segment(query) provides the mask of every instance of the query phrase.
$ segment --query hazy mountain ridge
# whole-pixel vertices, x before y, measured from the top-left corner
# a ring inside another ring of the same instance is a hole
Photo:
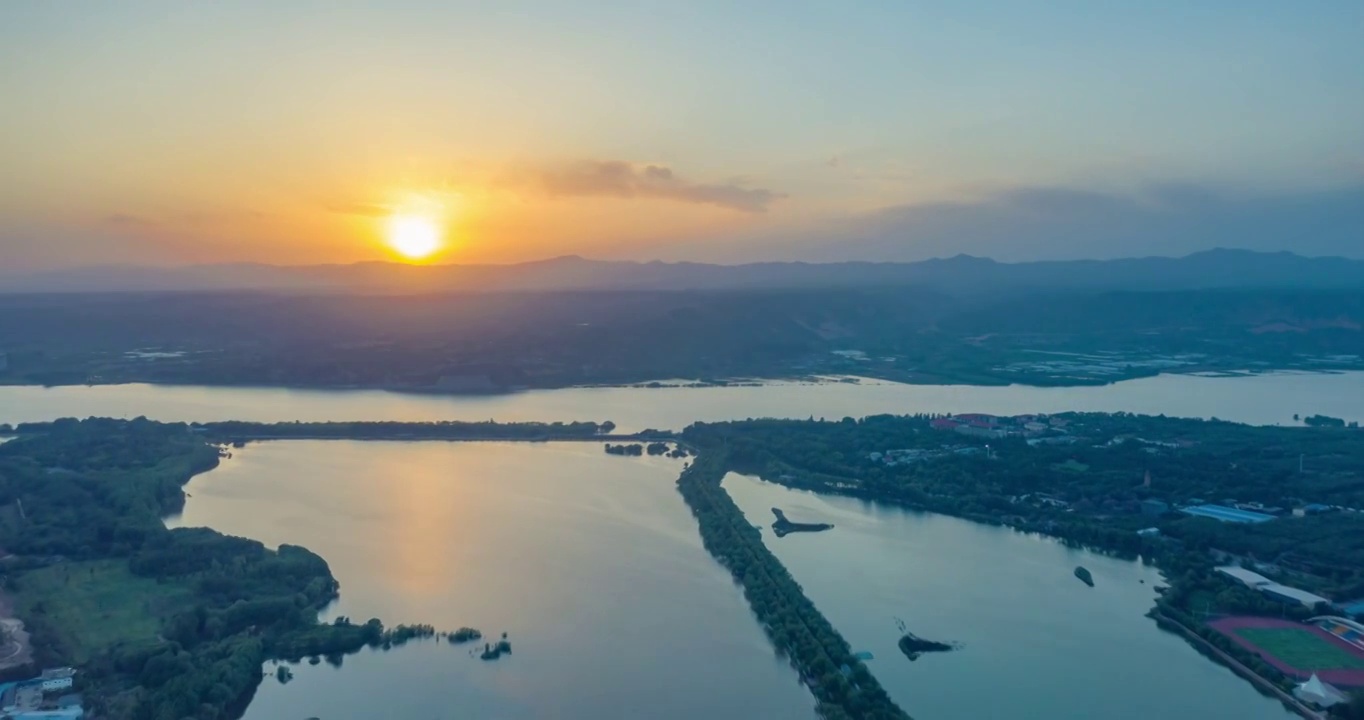
[[[1111,260],[1088,260],[1005,263],[966,255],[908,263],[849,262],[833,263],[776,262],[729,265],[694,263],[601,261],[569,256],[511,265],[411,265],[377,262],[342,265],[284,266],[243,263],[162,268],[130,266],[96,267],[22,275],[0,275],[0,293],[254,290],[282,292],[408,294],[448,292],[599,290],[682,290],[785,289],[884,286],[915,286],[960,295],[986,294],[1012,290],[1176,290],[1236,288],[1334,289],[1364,287],[1364,261],[1337,257],[1305,257],[1286,252],[1272,253],[1218,249],[1177,258],[1151,257]]]

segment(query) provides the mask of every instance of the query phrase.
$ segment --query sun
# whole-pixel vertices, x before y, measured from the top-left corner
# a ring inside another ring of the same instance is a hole
[[[441,246],[441,229],[439,223],[431,217],[411,214],[396,214],[389,218],[387,224],[387,242],[397,253],[410,260],[422,260],[434,254]]]

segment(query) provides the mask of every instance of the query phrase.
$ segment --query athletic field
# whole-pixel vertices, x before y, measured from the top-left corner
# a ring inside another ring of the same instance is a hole
[[[1364,651],[1354,647],[1316,626],[1291,621],[1260,617],[1230,617],[1211,621],[1209,625],[1240,645],[1258,654],[1267,662],[1288,675],[1304,680],[1314,672],[1325,682],[1342,686],[1364,686]]]

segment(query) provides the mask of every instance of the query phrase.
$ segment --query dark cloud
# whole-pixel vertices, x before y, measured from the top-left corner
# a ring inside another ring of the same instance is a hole
[[[812,260],[913,260],[966,253],[1006,261],[1087,258],[1099,259],[1154,255],[1181,255],[1217,247],[1270,251],[1288,250],[1302,254],[1364,257],[1364,183],[1322,192],[1253,196],[1200,185],[1166,184],[1128,195],[1082,189],[1050,187],[1020,187],[996,193],[975,201],[894,207],[837,223],[788,241],[780,254]],[[770,253],[777,250],[775,243],[757,251]]]
[[[764,213],[772,203],[785,195],[761,188],[746,188],[736,183],[718,184],[695,183],[684,180],[667,167],[659,165],[638,165],[622,161],[601,161],[589,160],[577,162],[558,168],[540,170],[535,173],[535,181],[548,194],[558,196],[586,196],[658,199],[716,206],[747,213]]]

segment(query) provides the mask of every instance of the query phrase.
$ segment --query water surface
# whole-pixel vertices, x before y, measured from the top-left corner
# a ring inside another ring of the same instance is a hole
[[[1061,388],[912,385],[880,382],[807,384],[779,383],[748,387],[671,388],[575,388],[486,396],[421,395],[372,390],[307,390],[190,386],[126,385],[41,387],[31,386],[0,386],[0,424],[88,416],[133,417],[141,415],[161,421],[245,420],[250,421],[413,421],[458,420],[537,421],[612,420],[625,432],[647,428],[680,429],[694,422],[769,417],[789,418],[862,416],[877,414],[980,412],[999,414],[1074,411],[1121,411],[1191,417],[1212,417],[1255,424],[1293,424],[1293,415],[1321,414],[1364,421],[1364,372],[1330,373],[1283,373],[1233,377],[1165,375],[1102,386]]]
[[[1161,631],[1144,614],[1152,607],[1160,575],[1154,568],[1069,548],[1052,540],[940,515],[913,512],[847,498],[819,496],[731,473],[723,484],[750,520],[764,527],[764,541],[803,587],[807,595],[855,649],[874,653],[869,668],[899,705],[918,720],[966,718],[1045,718],[1049,720],[1148,720],[1152,718],[1236,718],[1240,720],[1285,720],[1295,716],[1229,671],[1207,659],[1178,637]],[[924,655],[912,663],[898,651],[897,617],[914,633],[926,639],[964,644],[959,651]],[[772,506],[782,508],[792,520],[834,523],[832,531],[776,537],[770,530]],[[1072,575],[1077,564],[1091,570],[1096,587],[1089,588]]]
[[[301,544],[326,557],[341,585],[341,599],[326,615],[432,624],[443,630],[472,625],[488,635],[508,631],[514,650],[512,657],[486,664],[457,647],[431,642],[385,653],[369,651],[347,658],[342,669],[301,664],[288,686],[268,677],[247,712],[247,720],[374,717],[598,720],[602,718],[716,719],[813,718],[813,700],[788,664],[776,658],[738,588],[702,547],[696,525],[675,487],[680,461],[607,456],[597,444],[402,443],[326,441],[251,443],[219,468],[192,480],[184,513],[168,525],[205,526],[266,542]]]

